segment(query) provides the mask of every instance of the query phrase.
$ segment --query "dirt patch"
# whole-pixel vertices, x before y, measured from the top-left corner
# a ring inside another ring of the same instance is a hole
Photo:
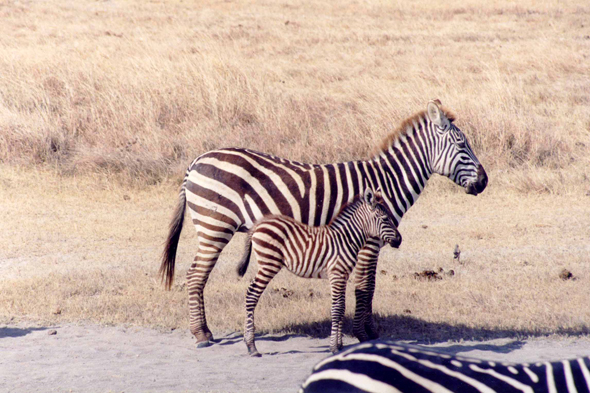
[[[560,272],[559,277],[560,279],[565,280],[575,280],[575,278],[572,273],[569,270],[565,269],[564,269]]]
[[[455,271],[452,269],[446,271],[442,268],[438,268],[436,271],[432,270],[424,270],[420,272],[416,272],[412,275],[415,279],[423,281],[436,281],[444,279],[442,278],[452,277],[455,275]]]

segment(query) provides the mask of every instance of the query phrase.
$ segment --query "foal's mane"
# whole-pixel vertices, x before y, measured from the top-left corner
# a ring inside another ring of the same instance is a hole
[[[361,200],[362,200],[363,196],[364,195],[360,194],[354,197],[351,201],[343,205],[340,209],[336,215],[335,214],[327,225],[331,225],[341,214],[343,211],[352,205],[355,204]]]

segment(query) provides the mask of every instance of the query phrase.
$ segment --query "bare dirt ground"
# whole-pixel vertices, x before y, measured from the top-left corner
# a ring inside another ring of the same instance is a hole
[[[96,325],[66,325],[54,327],[36,327],[19,324],[15,326],[0,327],[0,384],[6,392],[295,392],[307,376],[314,364],[328,355],[328,340],[288,334],[263,336],[258,339],[258,347],[264,354],[262,358],[247,357],[241,335],[229,335],[220,339],[217,345],[203,349],[196,349],[192,338],[187,331],[164,332],[146,328],[109,327]],[[544,337],[531,339],[501,339],[482,341],[445,342],[434,345],[438,350],[453,354],[506,362],[530,362],[571,358],[590,354],[590,340],[582,338]],[[350,337],[345,344],[353,344]],[[56,334],[50,335],[52,329]]]

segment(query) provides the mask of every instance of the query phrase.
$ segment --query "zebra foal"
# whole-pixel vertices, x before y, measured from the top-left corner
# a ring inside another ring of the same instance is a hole
[[[514,392],[527,393],[590,392],[590,357],[551,362],[525,363],[518,364],[494,362],[451,355],[416,346],[384,341],[360,344],[320,362],[315,366],[311,375],[303,384],[300,393],[371,392],[412,393],[417,392],[448,393],[452,392],[463,393],[509,393]]]
[[[255,345],[254,311],[261,295],[274,276],[284,267],[298,276],[305,278],[328,278],[330,283],[332,304],[331,311],[331,327],[330,350],[334,353],[342,347],[342,325],[345,308],[345,294],[347,280],[357,261],[358,254],[369,238],[378,238],[396,248],[401,244],[401,237],[392,221],[379,190],[375,193],[368,187],[362,197],[357,197],[350,203],[344,206],[340,212],[327,226],[312,227],[298,222],[288,216],[271,216],[261,219],[250,231],[245,254],[238,266],[238,275],[243,276],[247,269],[252,249],[256,256],[258,264],[258,272],[248,288],[246,295],[246,313],[244,338],[250,356],[261,356]]]

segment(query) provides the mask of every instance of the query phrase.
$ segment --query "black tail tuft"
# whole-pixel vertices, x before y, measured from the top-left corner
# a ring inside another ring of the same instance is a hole
[[[162,262],[159,271],[161,278],[165,283],[165,288],[169,290],[172,285],[174,277],[175,263],[176,256],[180,235],[182,230],[186,205],[185,187],[186,179],[182,186],[180,193],[178,202],[176,206],[170,226],[168,237],[166,241],[164,251],[162,255]]]
[[[248,235],[248,236],[245,247],[245,253],[238,265],[237,270],[238,276],[243,277],[247,270],[249,263],[251,255],[252,249],[252,240],[250,235]]]

